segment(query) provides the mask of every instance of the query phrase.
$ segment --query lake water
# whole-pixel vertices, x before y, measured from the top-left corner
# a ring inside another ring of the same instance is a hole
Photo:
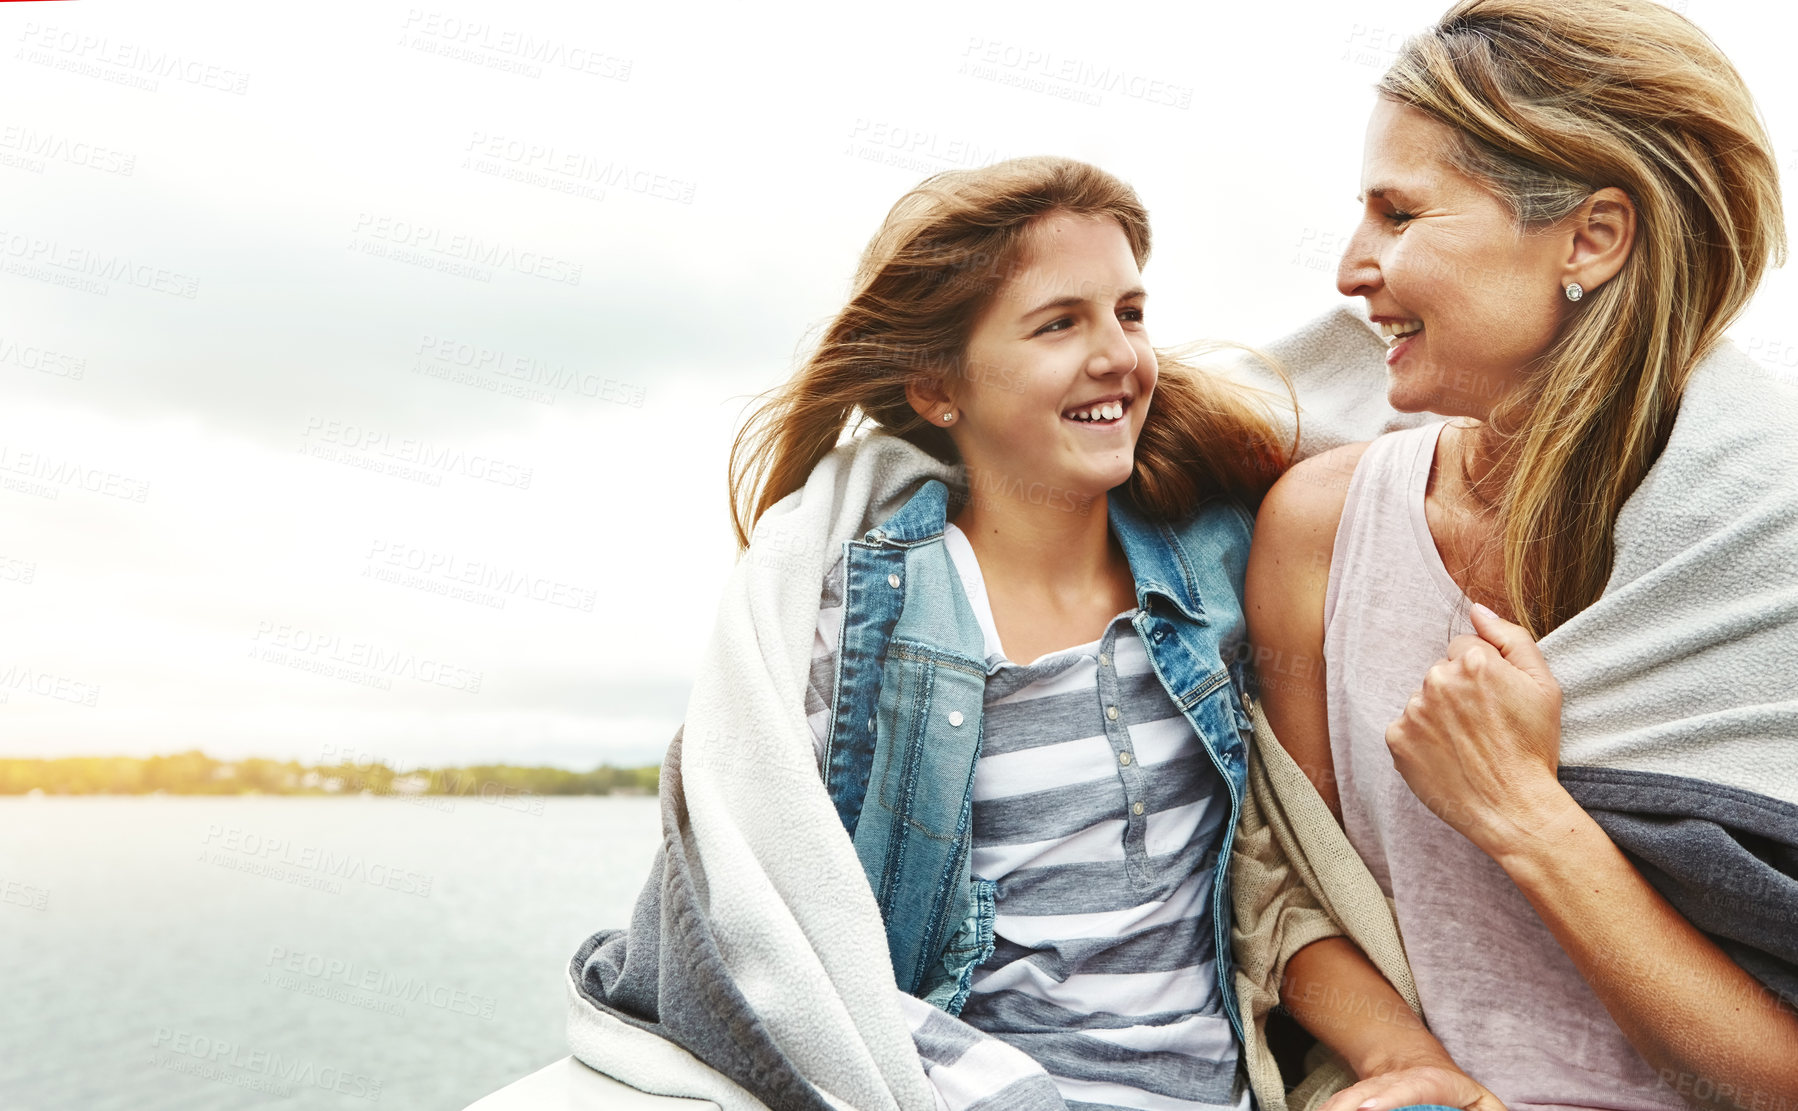
[[[0,798],[0,1106],[10,1111],[210,1110],[276,1105],[296,1109],[390,1108],[453,1111],[564,1054],[564,970],[579,941],[598,928],[625,925],[659,838],[654,798],[474,799],[167,798]]]

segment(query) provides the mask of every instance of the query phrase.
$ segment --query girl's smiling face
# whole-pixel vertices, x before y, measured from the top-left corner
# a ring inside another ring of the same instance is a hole
[[[1126,482],[1134,469],[1134,450],[1157,380],[1157,362],[1145,328],[1141,274],[1123,229],[1112,219],[1057,212],[1045,216],[1032,226],[1019,262],[977,318],[966,347],[963,373],[930,392],[913,389],[913,405],[927,420],[948,432],[976,482],[1041,483],[1075,498],[1093,499]]]

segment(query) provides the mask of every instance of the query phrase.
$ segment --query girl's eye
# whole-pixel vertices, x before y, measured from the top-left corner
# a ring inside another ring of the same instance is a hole
[[[1144,309],[1139,306],[1132,306],[1119,310],[1120,318],[1132,322],[1142,322],[1144,319]]]
[[[1039,335],[1054,331],[1066,330],[1063,326],[1071,327],[1073,323],[1072,317],[1062,317],[1048,323],[1038,329],[1035,335]]]
[[[1394,211],[1387,214],[1387,218],[1393,225],[1402,225],[1414,219],[1414,215],[1403,211]]]

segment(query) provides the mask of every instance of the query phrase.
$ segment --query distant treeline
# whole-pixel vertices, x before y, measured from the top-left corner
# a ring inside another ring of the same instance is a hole
[[[169,756],[36,759],[0,758],[0,795],[21,795],[37,790],[54,795],[122,794],[227,795],[245,794],[308,795],[354,794],[471,796],[655,794],[659,780],[658,766],[630,768],[603,766],[583,772],[558,768],[499,765],[397,770],[378,762],[349,762],[317,766],[255,758],[233,761],[217,760],[197,750]]]

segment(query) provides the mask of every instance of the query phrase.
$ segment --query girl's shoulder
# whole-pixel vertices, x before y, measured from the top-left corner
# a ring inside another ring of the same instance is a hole
[[[1214,496],[1203,501],[1183,519],[1158,523],[1161,542],[1148,548],[1140,547],[1132,557],[1134,570],[1141,576],[1145,571],[1164,585],[1181,582],[1200,598],[1215,597],[1222,592],[1240,600],[1255,521],[1250,509],[1232,497]],[[1144,566],[1136,566],[1139,556]]]
[[[1181,548],[1195,555],[1202,552],[1247,552],[1254,531],[1255,517],[1251,509],[1236,498],[1219,495],[1207,498],[1183,519],[1168,523],[1167,529]]]

